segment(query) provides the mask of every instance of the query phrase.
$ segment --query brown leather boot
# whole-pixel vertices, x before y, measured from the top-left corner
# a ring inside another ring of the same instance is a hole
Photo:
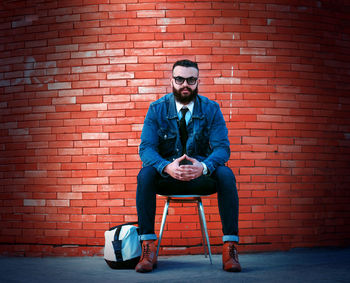
[[[156,268],[157,263],[156,248],[154,242],[156,241],[152,240],[146,240],[148,241],[143,241],[142,246],[142,254],[139,263],[136,265],[135,270],[142,273],[149,272],[153,270],[153,268]]]
[[[223,268],[225,271],[232,272],[239,272],[241,271],[241,267],[239,262],[238,259],[238,253],[236,248],[235,247],[234,242],[225,242],[223,246],[223,255],[222,253]]]

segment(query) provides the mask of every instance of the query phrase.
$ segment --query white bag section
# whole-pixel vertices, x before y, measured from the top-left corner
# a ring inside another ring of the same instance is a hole
[[[124,261],[140,256],[141,256],[141,247],[140,243],[138,239],[137,227],[130,225],[122,226],[121,231],[119,235],[119,240],[122,240],[122,256]],[[111,261],[116,261],[116,258],[112,242],[114,241],[114,235],[115,237],[116,228],[111,231],[105,231],[105,238],[104,259]]]

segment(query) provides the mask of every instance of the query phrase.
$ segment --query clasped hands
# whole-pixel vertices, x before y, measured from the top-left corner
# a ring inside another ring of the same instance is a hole
[[[172,163],[168,164],[164,169],[164,172],[171,176],[173,178],[182,181],[189,181],[195,179],[199,177],[203,174],[203,165],[199,161],[184,154],[184,155],[179,158],[175,159]],[[192,163],[193,164],[181,165],[181,161],[187,160],[186,159]]]

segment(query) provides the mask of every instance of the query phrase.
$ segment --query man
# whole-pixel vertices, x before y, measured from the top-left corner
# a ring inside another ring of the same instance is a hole
[[[136,272],[150,272],[156,267],[157,260],[155,242],[157,238],[154,231],[156,204],[156,194],[209,194],[217,192],[219,209],[223,230],[223,269],[227,271],[241,271],[237,251],[234,244],[238,242],[238,198],[234,173],[224,164],[229,160],[230,152],[227,128],[218,104],[198,94],[199,77],[199,71],[197,63],[187,60],[176,61],[173,66],[171,82],[173,92],[150,104],[141,135],[140,154],[143,166],[138,175],[137,196],[137,208],[142,246],[142,253],[140,261],[136,267]]]

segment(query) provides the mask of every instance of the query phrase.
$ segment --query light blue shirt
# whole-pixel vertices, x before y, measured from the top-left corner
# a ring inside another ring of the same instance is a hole
[[[184,106],[188,108],[189,112],[188,110],[185,117],[186,123],[187,126],[188,124],[188,123],[192,116],[194,106],[194,102],[193,101],[186,105],[184,105],[179,102],[175,101],[176,105],[177,113],[179,120],[181,120],[182,116],[181,110]]]

